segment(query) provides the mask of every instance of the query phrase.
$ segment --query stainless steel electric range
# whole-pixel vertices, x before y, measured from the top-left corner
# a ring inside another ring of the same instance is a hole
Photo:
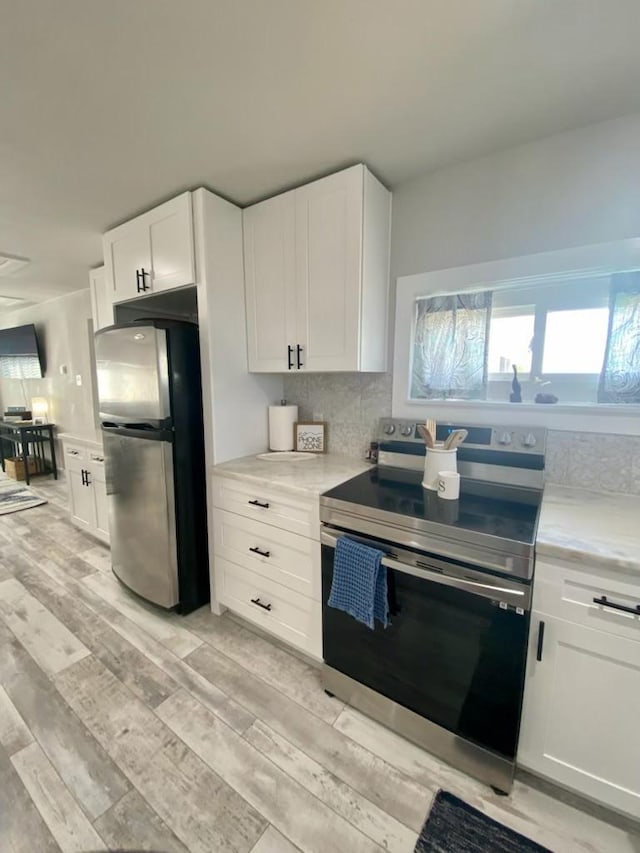
[[[378,465],[322,495],[320,501],[323,589],[323,680],[325,689],[445,760],[504,792],[509,792],[513,781],[522,701],[535,555],[535,540],[543,487],[546,431],[540,428],[490,427],[459,424],[438,425],[437,440],[444,440],[452,429],[464,427],[470,434],[458,453],[458,469],[462,477],[460,500],[448,501],[421,486],[425,447],[413,421],[384,418],[380,424]],[[327,606],[333,573],[334,550],[338,537],[345,535],[384,551],[392,625],[371,630],[343,612]]]

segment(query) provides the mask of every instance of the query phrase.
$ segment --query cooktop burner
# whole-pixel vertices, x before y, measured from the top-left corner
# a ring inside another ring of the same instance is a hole
[[[461,478],[460,500],[450,501],[439,498],[438,493],[422,488],[422,472],[379,466],[361,474],[325,493],[324,498],[354,505],[354,511],[358,507],[392,513],[401,517],[443,525],[453,530],[473,532],[529,545],[534,544],[542,491],[515,487]]]

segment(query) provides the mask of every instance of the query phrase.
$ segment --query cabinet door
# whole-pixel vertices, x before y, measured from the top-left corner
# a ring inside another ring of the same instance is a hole
[[[297,342],[303,347],[302,361],[305,370],[322,371],[353,371],[359,369],[361,286],[362,276],[363,180],[365,167],[359,165],[322,179],[296,190],[296,270]]]
[[[141,295],[138,286],[137,271],[144,270],[150,273],[151,267],[151,262],[148,227],[139,218],[120,226],[104,236],[104,248],[106,275],[109,285],[113,287],[113,301],[118,302],[135,298]],[[146,276],[145,280],[148,286],[150,277]]]
[[[243,210],[245,277],[249,371],[257,372],[279,372],[289,370],[288,346],[296,346],[295,313],[295,192],[289,192]]]
[[[90,289],[94,332],[113,324],[113,291],[108,285],[104,267],[89,271]]]
[[[146,277],[146,282],[154,292],[189,285],[195,282],[194,250],[191,194],[187,192],[159,206],[142,217],[146,220],[150,255],[150,263],[151,277]]]
[[[530,643],[518,761],[522,765],[574,790],[640,818],[640,735],[637,729],[640,716],[640,643],[535,612],[532,619]],[[540,622],[545,624],[541,660],[536,660]]]
[[[104,457],[100,454],[91,452],[89,456],[90,459],[89,466],[91,485],[94,497],[95,509],[95,531],[100,538],[109,541],[109,516],[104,465]]]
[[[92,488],[83,483],[83,471],[87,469],[80,470],[68,469],[67,474],[69,485],[72,520],[80,526],[89,530],[95,528],[96,522],[96,514],[94,496]]]

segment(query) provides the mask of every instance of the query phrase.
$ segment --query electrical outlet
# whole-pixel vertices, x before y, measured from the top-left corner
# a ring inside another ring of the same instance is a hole
[[[318,413],[314,412],[312,416],[313,421],[321,422],[324,421],[324,417],[323,413]]]
[[[78,386],[82,386],[82,376],[79,374],[77,374],[75,378],[76,384]]]

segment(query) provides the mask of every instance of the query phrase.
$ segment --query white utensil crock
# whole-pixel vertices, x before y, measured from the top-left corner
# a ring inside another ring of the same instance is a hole
[[[426,450],[424,475],[422,483],[423,487],[434,491],[438,491],[438,472],[445,471],[457,472],[457,449],[446,450],[442,447],[437,446]]]

